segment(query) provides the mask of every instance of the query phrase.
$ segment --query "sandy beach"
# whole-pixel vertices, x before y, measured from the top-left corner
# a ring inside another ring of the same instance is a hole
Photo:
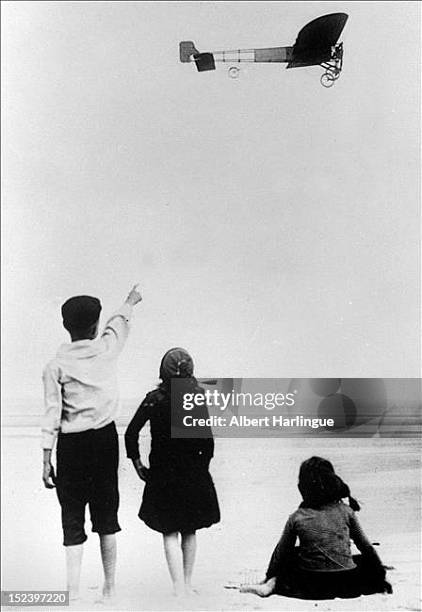
[[[198,533],[198,553],[194,579],[199,593],[195,598],[179,600],[173,598],[159,534],[151,531],[137,517],[143,487],[125,456],[121,437],[120,482],[121,499],[120,522],[123,530],[118,536],[118,598],[112,609],[138,611],[169,610],[357,610],[421,610],[420,563],[420,444],[419,440],[391,439],[294,440],[288,439],[220,439],[216,441],[215,457],[210,467],[219,496],[222,523]],[[387,573],[394,589],[393,595],[374,595],[353,599],[312,602],[274,596],[265,600],[223,587],[229,581],[249,581],[262,577],[270,555],[288,516],[300,502],[296,482],[299,463],[314,453],[329,458],[361,503],[360,521],[385,564],[395,568]],[[3,431],[3,508],[2,525],[3,547],[3,590],[51,590],[64,588],[65,567],[61,538],[60,512],[55,492],[44,490],[41,481],[41,454],[37,429],[5,427]],[[100,610],[105,606],[95,603],[103,581],[96,534],[90,534],[88,520],[88,541],[85,547],[82,574],[82,602],[72,607],[77,610]],[[149,439],[145,434],[140,442],[143,454],[148,453]]]

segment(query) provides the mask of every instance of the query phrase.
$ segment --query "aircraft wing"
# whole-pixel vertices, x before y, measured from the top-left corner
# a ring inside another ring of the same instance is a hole
[[[331,54],[331,48],[336,44],[347,21],[348,15],[344,13],[334,13],[322,16],[310,22],[300,30],[293,48],[293,58],[286,67],[289,68],[313,65],[318,65],[322,62],[330,60]]]

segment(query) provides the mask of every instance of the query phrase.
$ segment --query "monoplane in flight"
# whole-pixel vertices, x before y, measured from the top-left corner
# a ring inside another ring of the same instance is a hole
[[[324,87],[331,87],[339,77],[342,69],[343,61],[343,43],[337,43],[348,18],[346,13],[333,13],[316,18],[301,29],[293,46],[209,52],[202,53],[198,51],[192,41],[186,41],[180,42],[180,59],[182,63],[194,62],[199,72],[214,70],[216,62],[234,64],[246,62],[253,63],[287,63],[287,68],[292,68],[319,65],[325,70],[321,77],[321,82]],[[236,66],[230,66],[229,71],[230,78],[238,78],[240,69]]]

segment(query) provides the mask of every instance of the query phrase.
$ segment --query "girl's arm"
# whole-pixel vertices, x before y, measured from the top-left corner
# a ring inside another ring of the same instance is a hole
[[[386,569],[376,551],[374,547],[370,542],[363,531],[355,514],[352,510],[351,512],[349,525],[350,535],[355,544],[362,554],[362,558],[364,571],[369,573],[372,577],[373,580],[377,581],[380,586],[382,586],[383,592],[392,593],[392,587],[386,580]]]
[[[279,541],[272,554],[271,559],[266,574],[266,581],[273,577],[280,575],[287,564],[291,562],[296,540],[296,533],[294,529],[293,521],[292,517],[289,517],[284,529],[283,533]]]
[[[350,512],[349,523],[350,536],[359,551],[363,553],[372,548],[373,548],[371,543],[365,534],[354,512],[352,511]]]
[[[214,440],[212,430],[209,426],[202,429],[206,431],[206,437],[198,439],[199,443],[199,453],[203,460],[205,466],[208,468],[211,460],[214,454]],[[203,406],[198,408],[198,418],[209,419],[209,412],[207,406]]]
[[[204,461],[204,465],[208,468],[211,460],[214,454],[214,440],[211,431],[210,437],[202,440],[202,447],[200,450],[200,454]]]
[[[382,568],[382,563],[375,549],[365,534],[354,512],[352,510],[350,517],[349,526],[351,539],[352,539],[356,546],[362,554],[374,567]],[[383,570],[385,576],[385,571]]]
[[[139,450],[139,434],[141,430],[150,417],[150,409],[152,405],[151,399],[147,396],[139,407],[128,426],[125,435],[125,444],[127,457],[131,459],[138,475],[142,480],[146,480],[148,474],[148,470],[142,463]]]

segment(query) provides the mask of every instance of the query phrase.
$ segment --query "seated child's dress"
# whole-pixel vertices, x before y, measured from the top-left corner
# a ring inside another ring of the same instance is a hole
[[[275,592],[281,595],[306,599],[331,599],[337,597],[346,598],[355,597],[364,594],[391,592],[391,587],[385,580],[386,572],[375,550],[363,532],[353,510],[343,502],[339,501],[316,508],[305,507],[303,503],[288,519],[283,534],[272,555],[265,579],[276,577]],[[351,538],[362,555],[351,556]],[[298,537],[300,546],[294,546]]]

